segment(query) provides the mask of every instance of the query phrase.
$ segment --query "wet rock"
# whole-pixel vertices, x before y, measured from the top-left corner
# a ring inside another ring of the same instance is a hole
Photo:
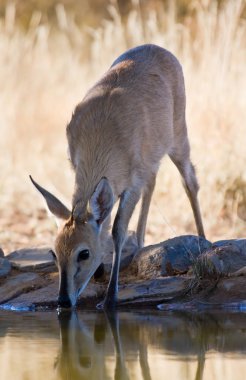
[[[135,283],[126,285],[120,287],[118,299],[119,299],[119,304],[138,303],[143,303],[150,304],[150,302],[157,302],[161,300],[171,299],[180,295],[184,294],[190,283],[190,278],[182,276],[172,277],[158,278],[146,281],[139,281]]]
[[[44,286],[46,282],[42,277],[35,273],[21,273],[10,278],[1,285],[0,290],[0,304],[6,302],[19,295],[25,292],[34,288]]]
[[[31,291],[27,293],[21,294],[10,301],[0,306],[4,309],[19,310],[33,310],[45,308],[56,308],[57,306],[58,288],[59,280],[58,274],[48,286],[44,286],[38,289]],[[78,306],[82,306],[85,300],[101,297],[105,290],[104,286],[99,285],[90,283],[86,288],[78,301]]]
[[[232,311],[245,312],[246,308],[246,301],[242,300],[235,300],[223,302],[217,301],[219,302],[212,302],[202,301],[192,300],[194,301],[182,302],[165,303],[157,305],[157,309],[165,311],[173,311],[190,312],[194,313],[204,311],[202,312],[208,311],[212,311],[212,312],[224,310],[222,311]]]
[[[246,251],[243,244],[236,244],[232,243],[228,245],[217,244],[219,245],[214,245],[210,250],[203,255],[203,258],[205,258],[212,263],[217,273],[220,273],[225,275],[233,273],[246,266]]]
[[[7,302],[0,306],[4,309],[17,310],[34,310],[37,306],[43,306],[48,307],[53,306],[54,308],[57,304],[58,282],[54,282],[46,286],[42,287],[38,289],[19,295]]]
[[[9,261],[7,259],[0,257],[0,278],[8,275],[11,270],[11,265]]]
[[[1,247],[0,250],[0,258],[3,258],[4,257],[4,253]]]
[[[187,234],[186,236],[181,236],[170,239],[159,244],[146,247],[139,251],[135,257],[133,265],[136,267],[138,277],[147,279],[162,276],[167,276],[186,273],[189,269],[191,265],[198,256],[212,246],[212,244],[204,238]]]
[[[50,248],[34,248],[28,249],[28,248],[17,250],[11,253],[7,257],[11,263],[13,268],[16,268],[23,271],[31,271],[35,270],[50,271],[55,271],[57,270]]]
[[[120,271],[124,270],[125,269],[129,266],[132,261],[134,256],[136,253],[138,249],[138,247],[136,235],[134,232],[130,232],[127,238],[122,251],[120,267]],[[107,252],[103,260],[104,268],[104,272],[108,275],[111,271],[113,255],[114,248],[112,238],[110,237],[108,241],[106,250]]]
[[[245,291],[246,279],[245,277],[237,277],[231,278],[221,278],[215,287],[213,287],[213,291],[207,292],[195,293],[188,293],[186,298],[179,297],[181,299],[168,302],[158,305],[158,309],[168,311],[175,310],[190,310],[194,311],[203,310],[208,310],[210,309],[214,311],[223,309],[226,310],[232,309],[240,311],[245,311],[246,309]]]
[[[218,303],[226,305],[232,302],[240,302],[245,301],[245,291],[246,281],[245,277],[236,277],[234,278],[224,278],[220,280],[216,288],[212,293],[207,299],[207,302],[214,303],[212,304]]]

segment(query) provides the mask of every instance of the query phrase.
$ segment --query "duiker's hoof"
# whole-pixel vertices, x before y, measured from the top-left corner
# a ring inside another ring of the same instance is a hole
[[[115,309],[117,305],[117,301],[116,300],[108,299],[107,298],[105,299],[101,302],[96,305],[96,308],[99,310],[111,310]]]
[[[96,308],[99,310],[103,310],[104,308],[104,301],[101,302],[96,305]]]

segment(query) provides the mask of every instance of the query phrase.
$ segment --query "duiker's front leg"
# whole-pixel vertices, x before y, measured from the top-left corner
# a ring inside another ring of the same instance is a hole
[[[113,338],[114,342],[116,357],[116,362],[114,378],[116,380],[129,380],[129,377],[127,369],[123,351],[121,337],[120,333],[119,318],[118,314],[116,310],[112,310],[114,311],[109,313],[106,312],[105,314],[108,321]]]
[[[110,279],[105,299],[102,303],[98,305],[98,308],[112,308],[116,306],[118,289],[118,280],[120,261],[122,249],[125,241],[128,225],[133,212],[136,205],[140,197],[140,190],[133,188],[124,191],[121,196],[119,206],[114,222],[112,231],[114,246],[114,250],[112,267]]]

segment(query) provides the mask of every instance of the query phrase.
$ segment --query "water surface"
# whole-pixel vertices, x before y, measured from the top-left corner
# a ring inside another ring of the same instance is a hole
[[[55,312],[14,312],[0,311],[0,380],[7,380],[11,379],[20,380],[67,380],[86,379],[90,380],[111,379],[125,380],[129,379],[146,380],[166,379],[183,380],[199,379],[214,380],[241,380],[245,379],[246,367],[246,313],[190,313],[154,311],[128,312],[120,312],[114,315],[107,315],[102,312],[93,312],[63,313],[59,315]]]

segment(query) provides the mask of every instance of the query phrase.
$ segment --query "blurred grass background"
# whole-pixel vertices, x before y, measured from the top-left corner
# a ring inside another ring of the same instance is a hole
[[[80,101],[88,89],[107,69],[114,59],[126,49],[144,43],[156,43],[170,50],[179,58],[184,70],[187,96],[187,119],[192,150],[192,158],[196,167],[201,189],[199,195],[207,238],[212,240],[245,236],[246,213],[246,0],[240,0],[168,0],[120,0],[116,1],[88,0],[38,0],[9,2],[0,0],[0,130],[1,134],[0,145],[0,208],[1,216],[0,245],[6,251],[25,246],[51,244],[56,230],[53,220],[46,217],[42,202],[30,183],[28,174],[69,204],[73,188],[74,178],[66,158],[66,146],[65,129],[75,105]],[[166,157],[162,163],[150,212],[146,240],[147,244],[161,241],[176,235],[196,232],[191,210],[176,169]]]

